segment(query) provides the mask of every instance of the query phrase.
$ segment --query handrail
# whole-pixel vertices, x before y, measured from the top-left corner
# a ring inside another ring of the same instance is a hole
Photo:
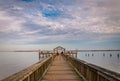
[[[66,58],[72,65],[77,72],[79,75],[80,73],[80,77],[81,75],[85,81],[120,81],[120,74],[118,73],[116,73],[114,72],[103,68],[92,64],[86,62],[73,57],[67,56],[69,55],[64,55]]]
[[[8,77],[0,81],[37,81],[41,79],[42,79],[42,78],[44,75],[48,67],[51,63],[55,57],[55,55],[54,55],[52,56],[51,56],[47,58],[46,58],[39,62],[35,64],[34,64],[31,66],[23,70]]]

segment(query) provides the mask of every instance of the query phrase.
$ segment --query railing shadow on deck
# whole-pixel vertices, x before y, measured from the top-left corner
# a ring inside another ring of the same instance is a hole
[[[51,55],[53,56],[48,57],[33,65],[23,70],[8,77],[0,81],[40,81],[47,71],[47,70],[49,66],[52,62],[55,57],[55,55]]]
[[[71,63],[71,64],[79,75],[83,77],[82,78],[86,81],[120,81],[120,74],[118,73],[116,73],[114,72],[100,67],[86,62],[73,57],[66,55],[64,55],[64,56],[69,63]]]

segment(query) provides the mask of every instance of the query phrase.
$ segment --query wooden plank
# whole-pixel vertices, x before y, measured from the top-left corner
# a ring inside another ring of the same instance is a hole
[[[65,61],[61,55],[58,56],[56,56],[56,57],[48,71],[41,81],[82,81],[80,78],[74,71],[66,61],[66,59]]]

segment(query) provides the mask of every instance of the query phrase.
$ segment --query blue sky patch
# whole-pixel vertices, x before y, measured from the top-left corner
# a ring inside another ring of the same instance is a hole
[[[120,32],[119,28],[120,24],[120,0],[114,0],[116,1],[108,0],[103,0],[101,1],[93,0],[46,0],[0,0],[0,41],[4,44],[22,44],[20,43],[27,44],[40,44],[47,43],[45,44],[49,46],[53,45],[50,43],[53,43],[54,45],[63,44],[69,47],[70,46],[81,48],[85,47],[90,49],[92,46],[94,49],[115,48],[120,49]]]
[[[50,7],[46,8],[48,9],[43,9],[42,12],[43,16],[51,18],[56,18],[60,16],[61,16],[62,12],[61,11],[56,9],[56,11],[54,8]]]
[[[43,12],[43,15],[46,17],[52,18],[56,18],[60,16],[61,14],[59,12],[53,11],[55,12]]]
[[[21,0],[27,2],[32,2],[34,0]]]

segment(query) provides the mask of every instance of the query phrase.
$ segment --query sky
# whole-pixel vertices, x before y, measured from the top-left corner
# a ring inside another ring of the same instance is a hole
[[[120,49],[120,0],[0,0],[0,50],[11,49],[49,49],[53,48],[57,46],[62,46],[66,48],[73,49]]]

